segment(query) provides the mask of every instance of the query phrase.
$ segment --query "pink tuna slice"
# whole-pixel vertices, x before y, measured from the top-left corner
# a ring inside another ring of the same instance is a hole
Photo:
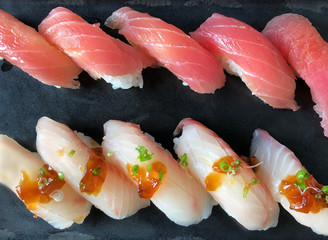
[[[321,125],[324,129],[324,135],[328,137],[328,70],[328,44],[325,42],[317,31],[305,17],[295,14],[284,14],[274,18],[270,21],[268,23],[262,33],[280,50],[287,61],[295,70],[298,75],[304,80],[310,88],[313,100],[316,104],[314,109],[319,115],[322,118]]]
[[[120,33],[124,35],[130,43],[154,58],[162,65],[173,73],[193,90],[199,93],[212,93],[216,90],[224,86],[225,78],[222,67],[218,61],[209,53],[195,41],[182,31],[176,27],[161,20],[161,19],[153,17],[148,14],[135,11],[128,7],[123,7],[113,13],[107,20],[105,24],[109,27],[115,29],[120,29]]]
[[[55,47],[51,45],[34,29],[21,22],[8,13],[0,9],[0,56],[16,66],[20,68],[31,76],[45,84],[75,89],[79,88],[80,82],[73,80],[81,73],[82,69],[77,66],[71,59]]]
[[[288,65],[281,54],[267,38],[259,32],[243,22],[215,13],[210,17],[194,32],[189,34],[204,47],[215,55],[221,62],[226,71],[230,73],[238,76],[242,79],[253,94],[274,108],[285,108],[295,110],[299,109],[294,99],[296,86],[295,81],[295,76],[292,69]]]
[[[141,74],[142,69],[153,64],[155,61],[145,54],[136,49],[131,46],[111,37],[101,30],[98,24],[89,24],[79,16],[64,7],[59,7],[52,10],[39,26],[39,31],[47,40],[61,49],[77,63],[81,67],[85,70],[95,79],[104,78],[107,82],[111,82],[114,88],[122,87],[117,85],[110,79],[113,77],[125,76],[130,74]],[[130,84],[127,88],[133,86],[138,86],[142,87],[142,79],[140,84]]]

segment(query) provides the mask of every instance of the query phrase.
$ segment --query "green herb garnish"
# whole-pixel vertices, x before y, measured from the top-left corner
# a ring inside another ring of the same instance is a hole
[[[82,186],[86,186],[86,184],[82,182],[81,182],[79,186],[81,189]]]
[[[260,181],[260,180],[254,177],[253,178],[251,183],[246,183],[244,188],[243,191],[243,197],[246,198],[248,193],[251,186],[254,185],[258,184]]]
[[[148,150],[143,146],[138,145],[136,149],[139,153],[139,156],[137,157],[140,161],[141,162],[147,161],[152,159],[152,158],[154,154],[155,153],[149,154],[148,155]]]
[[[188,158],[186,153],[184,153],[180,158],[180,164],[179,162],[180,166],[184,169],[187,168],[188,164]]]
[[[307,186],[306,187],[305,180],[307,180],[310,176],[310,175],[306,169],[301,169],[303,170],[299,170],[296,174],[296,178],[297,178],[295,182],[294,181],[294,185],[299,187],[301,191],[302,191],[306,190]]]
[[[328,185],[327,185],[323,187],[322,186],[321,190],[323,193],[327,195],[328,193]]]
[[[159,180],[160,182],[162,180],[164,173],[164,171],[160,171]]]
[[[64,181],[64,173],[62,172],[58,172],[58,178],[63,181]]]
[[[107,155],[109,157],[115,152],[108,152]]]
[[[68,154],[69,157],[73,157],[73,155],[74,155],[76,151],[75,150],[71,150]]]
[[[99,175],[101,171],[101,167],[98,167],[96,168],[92,171],[93,172],[91,173],[95,176]]]
[[[43,175],[47,173],[47,170],[46,172],[45,168],[42,167],[40,170],[40,174]]]
[[[241,162],[237,159],[235,160],[234,161],[234,165],[235,169],[239,167],[241,164]]]
[[[148,164],[146,167],[148,172],[151,172],[152,170],[152,164]]]
[[[232,169],[231,165],[229,164],[224,160],[222,160],[219,164],[220,169],[224,172],[230,172]]]
[[[139,165],[134,165],[132,168],[132,172],[135,176],[139,171]]]
[[[48,182],[47,178],[45,178],[43,177],[39,179],[38,183],[39,187],[42,187],[48,183]]]

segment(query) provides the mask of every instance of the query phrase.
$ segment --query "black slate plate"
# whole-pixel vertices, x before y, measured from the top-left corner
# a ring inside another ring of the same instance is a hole
[[[292,150],[319,182],[328,183],[326,175],[328,168],[328,139],[323,136],[319,116],[312,110],[313,105],[309,89],[302,80],[297,80],[296,100],[302,108],[296,112],[273,109],[252,95],[239,78],[228,75],[225,87],[212,95],[200,95],[183,86],[174,75],[165,69],[146,69],[143,73],[145,83],[143,89],[113,90],[110,85],[101,80],[96,82],[84,72],[79,76],[83,87],[79,90],[59,89],[47,86],[33,79],[16,67],[11,68],[5,62],[0,71],[0,133],[8,135],[30,150],[35,151],[35,125],[40,117],[47,116],[63,123],[100,141],[103,135],[102,125],[109,119],[117,119],[140,124],[142,129],[150,133],[169,150],[173,152],[172,134],[179,121],[186,117],[191,117],[201,122],[219,134],[239,154],[248,155],[250,142],[253,131],[257,128],[263,128]],[[168,220],[165,215],[153,206],[140,211],[132,217],[120,221],[111,219],[94,207],[82,225],[75,224],[69,229],[62,231],[53,228],[41,219],[35,219],[20,200],[5,187],[0,186],[0,239],[184,239],[323,239],[308,228],[297,223],[285,210],[281,209],[278,227],[265,231],[248,232],[218,206],[214,207],[212,215],[207,219],[196,225],[188,227],[181,227]],[[0,9],[7,11],[25,23],[35,28],[49,12],[53,8],[59,6],[67,7],[91,23],[100,22],[104,30],[114,36],[118,36],[117,32],[104,27],[103,23],[110,14],[120,7],[127,5],[137,10],[149,13],[177,26],[186,32],[193,31],[214,12],[236,18],[249,24],[260,31],[271,18],[282,13],[292,12],[305,15],[328,41],[328,4],[323,1],[276,1],[270,4],[266,1],[210,0],[195,0],[175,1],[171,0],[91,1],[82,0],[10,1],[0,0]]]

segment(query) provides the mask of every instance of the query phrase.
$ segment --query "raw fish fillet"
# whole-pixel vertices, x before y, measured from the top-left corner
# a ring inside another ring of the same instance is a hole
[[[0,9],[0,57],[4,58],[11,63],[19,67],[33,77],[45,84],[75,89],[80,87],[80,82],[73,80],[81,73],[82,69],[77,66],[71,59],[55,47],[51,45],[34,29],[26,25],[4,11]]]
[[[125,89],[134,86],[138,86],[142,88],[143,82],[141,72],[143,68],[153,64],[152,59],[131,46],[111,37],[101,30],[98,24],[89,24],[79,16],[67,9],[62,7],[57,7],[51,11],[47,17],[43,20],[39,26],[39,32],[50,42],[58,47],[74,60],[73,61],[85,70],[95,79],[103,78],[107,82],[111,83],[114,89],[119,88]]]
[[[159,186],[150,199],[169,219],[180,225],[187,226],[195,224],[208,217],[211,213],[214,201],[210,196],[194,178],[189,177],[183,169],[179,165],[169,152],[165,151],[150,138],[141,131],[138,125],[114,120],[110,120],[104,124],[105,137],[102,145],[104,152],[113,152],[113,155],[106,159],[117,166],[129,177],[128,164],[140,166],[140,169],[147,167],[148,174],[156,174],[155,163],[159,162],[165,165],[167,171],[163,174],[163,178],[159,182]],[[153,156],[149,161],[141,162],[138,158],[139,153],[136,149],[138,145],[146,148]],[[139,193],[143,193],[143,189],[139,187]],[[148,171],[149,164],[152,165],[152,169]],[[138,184],[131,179],[131,182]]]
[[[213,174],[217,174],[215,181],[209,184],[218,184],[217,189],[208,191],[212,196],[230,216],[234,218],[242,225],[249,230],[265,230],[271,227],[275,227],[278,221],[279,209],[278,205],[271,196],[270,192],[262,181],[262,179],[256,184],[249,187],[248,193],[244,196],[245,187],[255,179],[259,179],[255,173],[249,167],[226,143],[213,132],[198,122],[190,118],[186,118],[180,122],[175,131],[175,135],[182,133],[180,137],[174,139],[174,149],[180,159],[185,153],[188,158],[188,162],[187,171],[201,183],[205,190],[208,188],[207,178]],[[231,156],[234,160],[238,160],[241,164],[241,168],[235,170],[235,174],[217,173],[213,171],[213,164],[223,157]]]
[[[258,97],[266,103],[275,108],[285,108],[295,110],[299,109],[294,99],[296,86],[295,81],[295,76],[292,69],[288,65],[279,51],[265,36],[248,25],[235,19],[226,17],[215,12],[211,17],[206,20],[196,31],[189,34],[205,48],[215,55],[222,64],[225,70],[229,73],[240,77],[246,85],[252,92],[252,94]]]
[[[255,156],[262,164],[255,170],[258,175],[269,188],[275,200],[277,201],[300,223],[311,228],[316,234],[328,235],[328,208],[323,208],[317,213],[304,213],[293,210],[290,209],[290,205],[286,197],[279,192],[279,187],[283,179],[284,179],[289,175],[295,175],[298,171],[302,169],[302,165],[293,152],[270,136],[266,131],[260,129],[256,129],[253,135],[250,152],[251,156]]]
[[[0,183],[6,186],[18,196],[16,189],[20,182],[22,175],[22,171],[25,171],[28,175],[30,179],[36,179],[40,172],[40,170],[44,164],[38,155],[29,151],[21,146],[12,139],[4,135],[0,135]],[[37,203],[29,210],[46,221],[54,227],[60,229],[69,228],[74,222],[81,223],[89,213],[91,208],[91,204],[72,189],[66,182],[61,189],[63,199],[59,201],[52,200],[47,203]]]
[[[328,138],[328,44],[322,38],[315,28],[311,24],[308,19],[300,15],[294,14],[283,14],[270,20],[263,31],[263,33],[281,52],[289,64],[293,67],[296,72],[307,84],[310,88],[313,100],[315,103],[314,109],[322,119],[321,124],[324,130],[324,135]]]
[[[117,219],[121,219],[129,216],[135,213],[140,209],[149,206],[149,200],[140,199],[136,188],[125,175],[119,172],[116,167],[106,164],[99,171],[107,171],[104,182],[101,187],[100,191],[97,195],[89,194],[80,191],[80,183],[87,169],[87,164],[89,159],[100,157],[90,148],[86,144],[91,139],[82,141],[79,135],[63,124],[54,121],[46,117],[42,117],[38,122],[36,129],[37,131],[37,149],[44,161],[50,164],[58,171],[63,172],[68,183],[85,198],[110,217]],[[93,148],[96,146],[101,147],[93,140]],[[68,154],[73,150],[75,151],[73,155]]]
[[[193,90],[199,93],[212,93],[216,90],[224,86],[225,78],[222,67],[213,56],[181,30],[174,26],[165,22],[158,18],[153,17],[148,14],[135,11],[128,7],[123,7],[113,13],[107,20],[105,24],[111,28],[120,30],[119,32],[124,35],[131,44],[156,59],[160,64],[168,69],[173,73]]]

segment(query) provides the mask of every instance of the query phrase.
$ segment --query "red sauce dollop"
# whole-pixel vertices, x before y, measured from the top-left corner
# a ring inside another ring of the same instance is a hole
[[[297,179],[295,175],[293,176],[289,175],[287,178],[282,181],[279,188],[280,194],[286,196],[290,204],[290,209],[300,212],[307,213],[311,212],[313,213],[317,213],[323,208],[327,208],[328,206],[325,199],[326,195],[321,192],[323,185],[318,183],[311,174],[304,182],[308,188],[310,186],[314,188],[309,188],[302,192],[298,186],[294,184]]]
[[[159,187],[161,183],[164,179],[164,177],[167,171],[166,166],[162,163],[158,161],[156,161],[152,163],[152,167],[151,171],[147,171],[146,167],[144,167],[140,166],[138,172],[134,175],[133,169],[133,165],[131,164],[127,164],[126,167],[130,178],[136,182],[137,182],[138,186],[138,193],[141,199],[142,198],[147,199],[151,198],[156,191]],[[160,178],[161,172],[161,170],[163,175],[161,180]]]
[[[232,170],[236,173],[237,170],[235,164],[235,159],[231,156],[226,156],[224,157],[223,157],[213,163],[212,168],[213,171],[208,174],[205,178],[204,180],[206,185],[206,190],[209,191],[214,191],[219,187],[220,187],[222,183],[222,179],[224,175],[224,174],[228,174],[228,172],[224,171],[220,168],[220,163],[224,161],[226,163],[231,167],[231,171]],[[238,169],[243,167],[241,163],[238,167]]]
[[[55,170],[47,164],[44,164],[42,168],[40,169],[40,173],[37,178],[32,180],[29,176],[25,170],[21,172],[22,176],[18,186],[16,186],[16,190],[20,198],[25,204],[27,208],[31,210],[36,210],[36,203],[47,203],[54,199],[50,196],[54,191],[62,188],[66,181],[59,179],[58,174]]]
[[[88,193],[86,194],[97,196],[101,190],[103,184],[106,178],[107,172],[108,170],[108,166],[102,154],[102,149],[100,148],[94,148],[89,157],[89,159],[86,166],[86,170],[83,177],[80,182],[80,191],[83,192]]]

